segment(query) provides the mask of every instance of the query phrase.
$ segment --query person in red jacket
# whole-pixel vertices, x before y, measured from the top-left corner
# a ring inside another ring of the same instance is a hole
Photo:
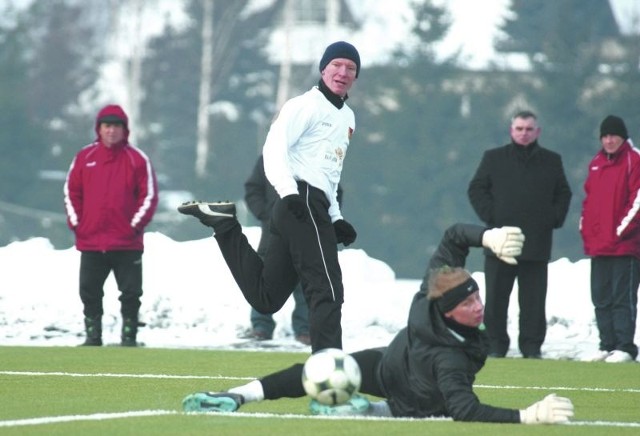
[[[102,346],[103,285],[112,270],[120,292],[121,312],[123,318],[121,346],[136,346],[139,311],[142,293],[142,273],[143,233],[153,216],[158,204],[157,180],[150,161],[145,153],[128,142],[129,131],[127,115],[119,105],[108,105],[99,111],[95,122],[96,140],[79,151],[72,162],[64,186],[64,200],[68,225],[75,235],[75,247],[81,252],[79,282],[80,295],[83,306],[86,340],[82,345]]]
[[[640,274],[640,151],[633,145],[624,122],[620,117],[609,115],[602,122],[600,128],[600,140],[602,147],[589,164],[587,177],[584,185],[585,195],[580,222],[580,230],[583,241],[585,254],[591,257],[591,295],[600,338],[599,351],[591,360],[615,363],[636,360],[639,348],[634,343]]]

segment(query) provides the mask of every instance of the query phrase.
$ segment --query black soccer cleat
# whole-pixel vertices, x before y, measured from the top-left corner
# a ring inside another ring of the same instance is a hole
[[[183,214],[193,216],[199,219],[201,223],[206,226],[214,228],[220,223],[230,219],[235,219],[236,215],[236,208],[234,203],[230,202],[212,202],[190,201],[184,203],[178,207],[178,211]]]
[[[199,392],[197,393],[191,394],[184,398],[182,403],[184,412],[235,412],[244,402],[244,398],[242,395],[233,393],[225,392],[216,393],[212,392]]]

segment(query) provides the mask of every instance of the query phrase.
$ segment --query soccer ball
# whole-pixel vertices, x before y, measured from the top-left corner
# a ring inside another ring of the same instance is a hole
[[[338,405],[347,402],[360,387],[361,381],[361,374],[360,369],[355,359],[340,349],[328,348],[319,351],[309,357],[304,365],[302,379],[303,386],[307,394],[319,402],[326,405]]]

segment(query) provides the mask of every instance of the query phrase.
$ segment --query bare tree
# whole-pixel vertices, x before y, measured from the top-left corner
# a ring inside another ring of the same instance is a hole
[[[198,110],[198,120],[195,171],[198,178],[204,178],[209,158],[213,153],[210,117],[211,113],[211,106],[224,83],[223,78],[227,77],[234,65],[238,51],[233,45],[240,14],[247,4],[248,0],[238,0],[228,1],[224,5],[219,3],[218,8],[214,12],[214,0],[203,0],[203,9],[201,71]]]
[[[104,54],[105,59],[102,76],[95,86],[100,104],[108,102],[121,104],[126,108],[132,127],[130,139],[132,143],[137,143],[139,139],[145,135],[144,127],[140,124],[140,108],[145,88],[142,82],[142,67],[146,54],[147,43],[152,36],[159,31],[152,25],[160,19],[164,23],[168,22],[168,17],[159,14],[157,10],[161,2],[157,0],[106,0],[106,5],[96,2],[78,2],[86,12],[87,19],[100,37],[93,41],[83,41],[85,45],[91,45],[96,51]],[[182,8],[184,4],[176,2],[176,8]],[[89,104],[97,104],[92,99]]]
[[[339,24],[339,18],[341,11],[341,5],[339,0],[326,0],[326,28],[329,35],[336,30]]]
[[[142,127],[139,122],[140,116],[141,88],[141,78],[142,64],[146,42],[142,32],[144,19],[144,0],[135,0],[131,6],[133,10],[131,21],[131,50],[129,67],[126,76],[127,80],[129,116],[131,124],[137,127],[132,131],[132,135],[136,135],[136,131],[140,137]],[[130,139],[135,143],[137,138],[134,136]]]
[[[210,133],[209,110],[211,98],[212,65],[213,59],[213,24],[214,0],[203,0],[203,20],[201,37],[202,41],[201,66],[197,123],[197,139],[196,150],[195,171],[198,178],[204,178],[207,166],[209,147],[208,139]]]
[[[291,70],[291,34],[294,18],[294,13],[292,5],[292,0],[285,0],[283,13],[284,31],[284,46],[283,55],[280,66],[277,92],[276,99],[276,110],[279,110],[289,97],[290,92]]]

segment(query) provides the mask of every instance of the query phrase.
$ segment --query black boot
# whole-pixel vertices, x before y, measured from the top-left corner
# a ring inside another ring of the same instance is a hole
[[[85,317],[84,321],[86,334],[86,339],[82,346],[102,346],[102,338],[101,340],[102,328],[101,317],[99,316],[94,318]]]
[[[124,318],[123,321],[121,337],[121,346],[130,347],[135,347],[138,345],[136,340],[137,336],[138,322],[137,318]]]

